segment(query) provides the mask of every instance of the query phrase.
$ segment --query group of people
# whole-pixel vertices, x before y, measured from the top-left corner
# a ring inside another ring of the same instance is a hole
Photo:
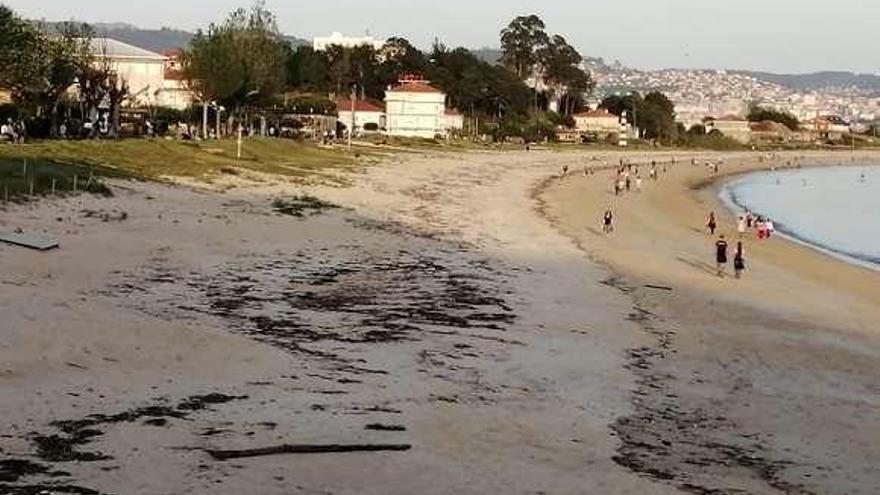
[[[26,136],[26,128],[23,121],[14,122],[12,118],[8,118],[0,127],[0,140],[7,141],[14,143],[24,143]]]
[[[737,228],[740,238],[744,237],[749,229],[754,229],[757,235],[758,240],[769,239],[775,232],[775,226],[771,219],[759,215],[755,215],[748,209],[745,214],[739,216],[737,223]]]
[[[618,196],[625,192],[629,192],[633,190],[640,193],[642,189],[642,177],[638,165],[630,163],[626,164],[621,160],[621,164],[616,168],[613,185],[614,195]],[[658,181],[660,172],[656,161],[652,161],[649,169],[648,176],[652,181]],[[663,172],[669,171],[665,162],[662,167]]]
[[[769,239],[775,232],[775,226],[770,219],[759,215],[755,215],[748,209],[744,214],[739,216],[737,220],[737,231],[739,236],[733,256],[733,265],[735,277],[739,280],[746,268],[743,240],[749,230],[755,230],[758,240]],[[727,266],[729,245],[723,234],[715,243],[717,273],[718,277],[723,277]],[[716,217],[714,212],[710,212],[707,222],[707,230],[713,236],[718,226]]]
[[[728,260],[729,245],[724,235],[721,235],[715,244],[716,252],[717,277],[724,277]],[[733,258],[734,273],[736,279],[740,279],[745,269],[745,256],[743,242],[738,240],[737,242]]]

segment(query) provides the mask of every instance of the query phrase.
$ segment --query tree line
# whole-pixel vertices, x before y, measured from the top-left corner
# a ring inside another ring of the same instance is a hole
[[[596,88],[590,74],[582,68],[582,55],[562,35],[549,33],[544,22],[536,15],[515,17],[499,34],[502,56],[497,64],[487,63],[465,48],[450,48],[438,40],[427,50],[420,50],[403,37],[391,37],[379,49],[369,45],[350,48],[335,45],[319,52],[310,46],[293,46],[279,31],[276,16],[259,2],[251,8],[234,10],[226,19],[197,32],[181,56],[184,78],[196,98],[196,107],[225,107],[230,122],[268,111],[334,113],[333,98],[354,95],[360,99],[383,100],[386,89],[406,74],[419,74],[448,95],[449,104],[480,124],[478,132],[494,134],[498,138],[518,136],[528,139],[552,138],[558,125],[573,125],[572,115],[585,108],[585,100]],[[104,58],[94,52],[93,31],[85,24],[63,23],[52,34],[17,16],[10,8],[0,6],[0,87],[9,89],[19,111],[46,120],[53,136],[59,133],[59,115],[75,108],[85,122],[109,104],[111,135],[118,133],[120,111],[129,93],[125,82],[117,78]],[[681,132],[675,124],[673,104],[661,93],[653,92],[642,96],[636,93],[605,98],[601,105],[618,116],[625,112],[628,121],[643,130],[643,137],[667,143],[675,141]]]
[[[33,23],[23,19],[8,7],[0,4],[0,87],[10,92],[19,117],[30,117],[33,122],[42,123],[42,133],[54,136],[61,134],[65,127],[61,117],[77,113],[81,122],[96,120],[99,106],[107,109],[107,132],[111,137],[118,135],[120,110],[128,91],[127,83],[115,74],[107,58],[96,52],[92,28],[85,24],[69,22],[60,24],[51,32],[45,31]],[[71,90],[75,85],[78,89],[76,98],[71,98]],[[97,132],[97,128],[92,127],[89,132]]]

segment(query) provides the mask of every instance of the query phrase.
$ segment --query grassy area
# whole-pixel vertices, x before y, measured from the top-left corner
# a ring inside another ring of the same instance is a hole
[[[208,180],[224,175],[237,175],[248,171],[286,176],[295,179],[307,179],[330,174],[335,171],[359,169],[369,162],[371,155],[364,151],[350,153],[344,150],[323,149],[311,144],[279,139],[248,139],[243,142],[241,160],[236,159],[236,142],[232,140],[197,142],[134,139],[114,141],[46,141],[23,145],[0,145],[0,162],[19,163],[26,159],[33,163],[41,163],[55,167],[81,167],[98,170],[105,174],[114,173],[147,179],[161,179],[180,177]]]
[[[86,192],[111,197],[111,191],[102,180],[107,177],[118,177],[122,175],[116,170],[93,166],[66,164],[36,159],[31,159],[0,157],[0,201],[21,201],[30,196],[39,196],[53,194],[60,196]]]

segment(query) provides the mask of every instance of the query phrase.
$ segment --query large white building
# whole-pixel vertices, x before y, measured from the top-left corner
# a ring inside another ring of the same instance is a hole
[[[377,39],[369,35],[357,37],[346,36],[338,32],[334,32],[330,36],[324,37],[317,37],[313,38],[313,49],[316,51],[324,51],[331,46],[337,45],[346,48],[353,48],[361,46],[369,46],[377,50],[381,49],[384,45],[384,40]]]
[[[165,84],[165,69],[166,57],[162,55],[110,38],[94,38],[91,42],[91,49],[98,63],[106,63],[122,79],[126,81],[129,87],[129,103],[135,106],[143,106],[155,104],[154,97],[156,92],[161,90]]]
[[[129,95],[125,105],[131,107],[159,106],[184,109],[192,105],[194,101],[194,95],[187,85],[180,64],[180,50],[174,51],[164,54],[159,54],[110,38],[93,38],[91,42],[91,49],[97,64],[105,64],[123,80],[128,84]]]
[[[446,106],[446,94],[423,80],[402,80],[399,84],[388,89],[385,97],[387,121],[387,134],[394,136],[433,138],[439,136],[445,136],[447,131]]]

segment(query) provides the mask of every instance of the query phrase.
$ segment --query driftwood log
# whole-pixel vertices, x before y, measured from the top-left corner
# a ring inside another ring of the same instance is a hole
[[[252,449],[236,450],[222,450],[206,449],[207,453],[217,460],[224,460],[284,454],[316,454],[362,452],[399,451],[406,451],[411,449],[411,445],[405,444],[363,444],[343,445],[339,444],[313,445],[304,444],[296,445],[283,445]]]

